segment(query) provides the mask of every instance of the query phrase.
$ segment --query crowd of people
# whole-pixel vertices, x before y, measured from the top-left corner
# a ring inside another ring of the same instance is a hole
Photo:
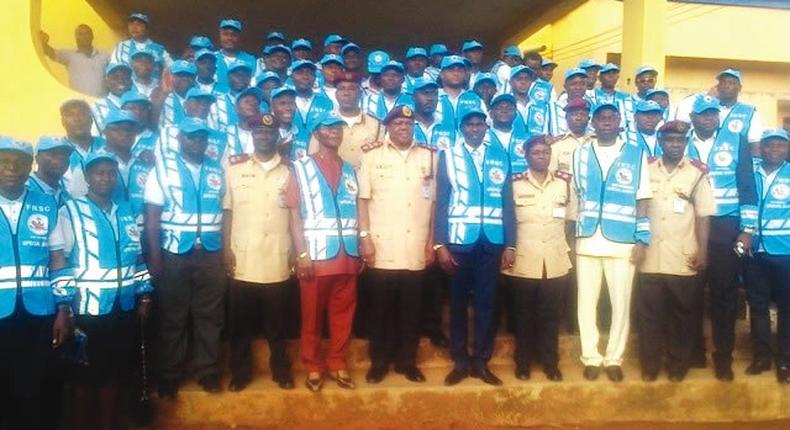
[[[657,69],[644,65],[635,72],[633,94],[618,88],[619,66],[587,60],[564,69],[561,89],[551,83],[557,63],[509,45],[489,71],[483,68],[486,48],[474,39],[464,42],[456,54],[441,44],[408,48],[403,57],[378,50],[369,52],[336,33],[325,37],[322,54],[308,41],[269,32],[260,59],[238,48],[245,29],[238,19],[220,20],[216,48],[209,37],[195,35],[180,57],[149,38],[150,17],[137,12],[128,17],[128,39],[120,42],[102,70],[104,94],[92,103],[71,99],[60,105],[64,137],[42,136],[35,146],[6,135],[0,139],[0,245],[7,250],[0,258],[0,428],[46,428],[61,415],[42,413],[42,404],[57,410],[64,379],[73,387],[75,428],[113,428],[123,388],[137,361],[141,327],[155,326],[149,333],[159,398],[175,398],[184,379],[193,374],[204,391],[221,392],[220,335],[226,329],[230,345],[230,391],[244,390],[256,375],[251,340],[261,331],[269,341],[271,379],[284,390],[295,386],[286,344],[290,313],[288,287],[299,284],[300,354],[308,390],[320,392],[327,377],[346,390],[357,387],[345,358],[354,331],[369,338],[370,363],[365,382],[379,384],[391,370],[416,383],[426,381],[416,357],[421,334],[449,352],[454,366],[443,382],[450,387],[471,376],[494,386],[503,382],[489,367],[502,308],[515,338],[515,377],[528,381],[533,363],[552,381],[561,381],[557,337],[569,301],[581,340],[581,370],[586,379],[620,381],[635,306],[641,380],[654,382],[665,369],[671,381],[682,382],[690,368],[707,366],[702,316],[709,302],[714,349],[712,359],[715,378],[731,382],[738,285],[747,287],[753,358],[745,373],[755,375],[776,367],[777,381],[790,384],[790,139],[784,130],[763,128],[755,107],[740,101],[741,71],[722,70],[712,90],[671,104],[668,91],[656,87]],[[96,60],[89,29],[80,25],[73,56],[53,49],[43,34],[44,53],[65,62]],[[598,304],[604,278],[612,307],[606,350],[599,350]],[[441,312],[445,290],[449,304],[449,338],[441,330]],[[772,301],[778,307],[778,340],[772,342],[770,312]],[[328,332],[328,347],[322,355],[321,338]]]

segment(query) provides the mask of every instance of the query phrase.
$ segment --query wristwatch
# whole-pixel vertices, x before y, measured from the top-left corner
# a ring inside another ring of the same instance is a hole
[[[369,231],[365,230],[363,230],[359,232],[359,238],[363,238],[362,239],[369,237],[370,235]]]
[[[445,246],[442,244],[436,244],[431,248],[435,251],[437,251],[443,247]]]

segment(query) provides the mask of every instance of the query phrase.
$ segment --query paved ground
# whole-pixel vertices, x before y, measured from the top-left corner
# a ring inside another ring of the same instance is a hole
[[[724,423],[645,423],[641,422],[608,424],[582,425],[513,427],[485,427],[460,423],[449,427],[421,427],[421,430],[786,430],[790,429],[790,421],[773,421],[771,422]],[[256,427],[240,426],[233,427],[227,426],[219,426],[201,425],[178,427],[168,426],[167,430],[296,430],[291,427],[265,426]],[[365,423],[351,423],[341,428],[345,430],[400,430],[400,428],[389,426],[385,424]],[[316,426],[309,430],[318,430],[323,428]]]

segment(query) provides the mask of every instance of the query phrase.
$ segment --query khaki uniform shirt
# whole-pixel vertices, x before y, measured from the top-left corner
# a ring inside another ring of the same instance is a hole
[[[286,281],[290,276],[289,253],[291,249],[291,243],[289,227],[289,211],[285,203],[285,189],[290,175],[288,167],[282,163],[279,154],[264,164],[253,155],[232,156],[226,172],[227,191],[224,197],[223,208],[232,212],[230,247],[236,258],[236,265],[234,279],[255,283],[272,283]]]
[[[385,127],[376,119],[362,112],[359,122],[349,125],[343,125],[343,139],[338,152],[341,158],[353,166],[355,170],[359,169],[363,152],[361,148],[366,144],[375,142],[383,138]],[[317,140],[314,136],[310,139],[308,154],[317,153],[319,145]]]
[[[572,172],[573,156],[574,151],[583,143],[590,139],[590,135],[586,134],[580,137],[576,137],[572,133],[568,132],[551,145],[552,153],[548,171],[558,171],[568,173]]]
[[[376,251],[374,268],[379,269],[422,271],[425,267],[425,247],[429,240],[432,208],[434,200],[435,186],[436,154],[425,146],[413,144],[407,151],[401,152],[388,138],[385,142],[380,142],[368,145],[365,150],[358,175],[359,187],[359,198],[368,200],[369,230]]]
[[[542,184],[528,171],[513,176],[513,195],[517,225],[516,259],[512,268],[502,272],[512,276],[534,279],[543,279],[544,270],[547,279],[565,276],[571,267],[571,263],[568,253],[570,249],[567,243],[565,233],[565,223],[569,192],[569,186],[565,180],[550,174]]]
[[[695,218],[711,216],[715,213],[715,204],[712,191],[703,164],[684,158],[671,173],[667,171],[661,159],[654,160],[649,164],[650,174],[650,184],[653,196],[649,203],[648,215],[650,219],[652,237],[651,242],[646,251],[646,258],[641,268],[641,272],[688,276],[694,275],[695,271],[688,266],[698,250],[695,227]]]

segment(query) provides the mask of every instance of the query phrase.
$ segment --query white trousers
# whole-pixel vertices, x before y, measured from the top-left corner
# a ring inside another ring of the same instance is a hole
[[[577,255],[578,303],[578,319],[582,350],[581,362],[586,366],[603,366],[621,365],[629,334],[631,294],[635,268],[628,258],[596,257],[581,255]],[[597,323],[597,308],[602,282],[602,275],[606,278],[612,311],[610,331],[605,356],[601,355],[598,349],[599,335]]]

